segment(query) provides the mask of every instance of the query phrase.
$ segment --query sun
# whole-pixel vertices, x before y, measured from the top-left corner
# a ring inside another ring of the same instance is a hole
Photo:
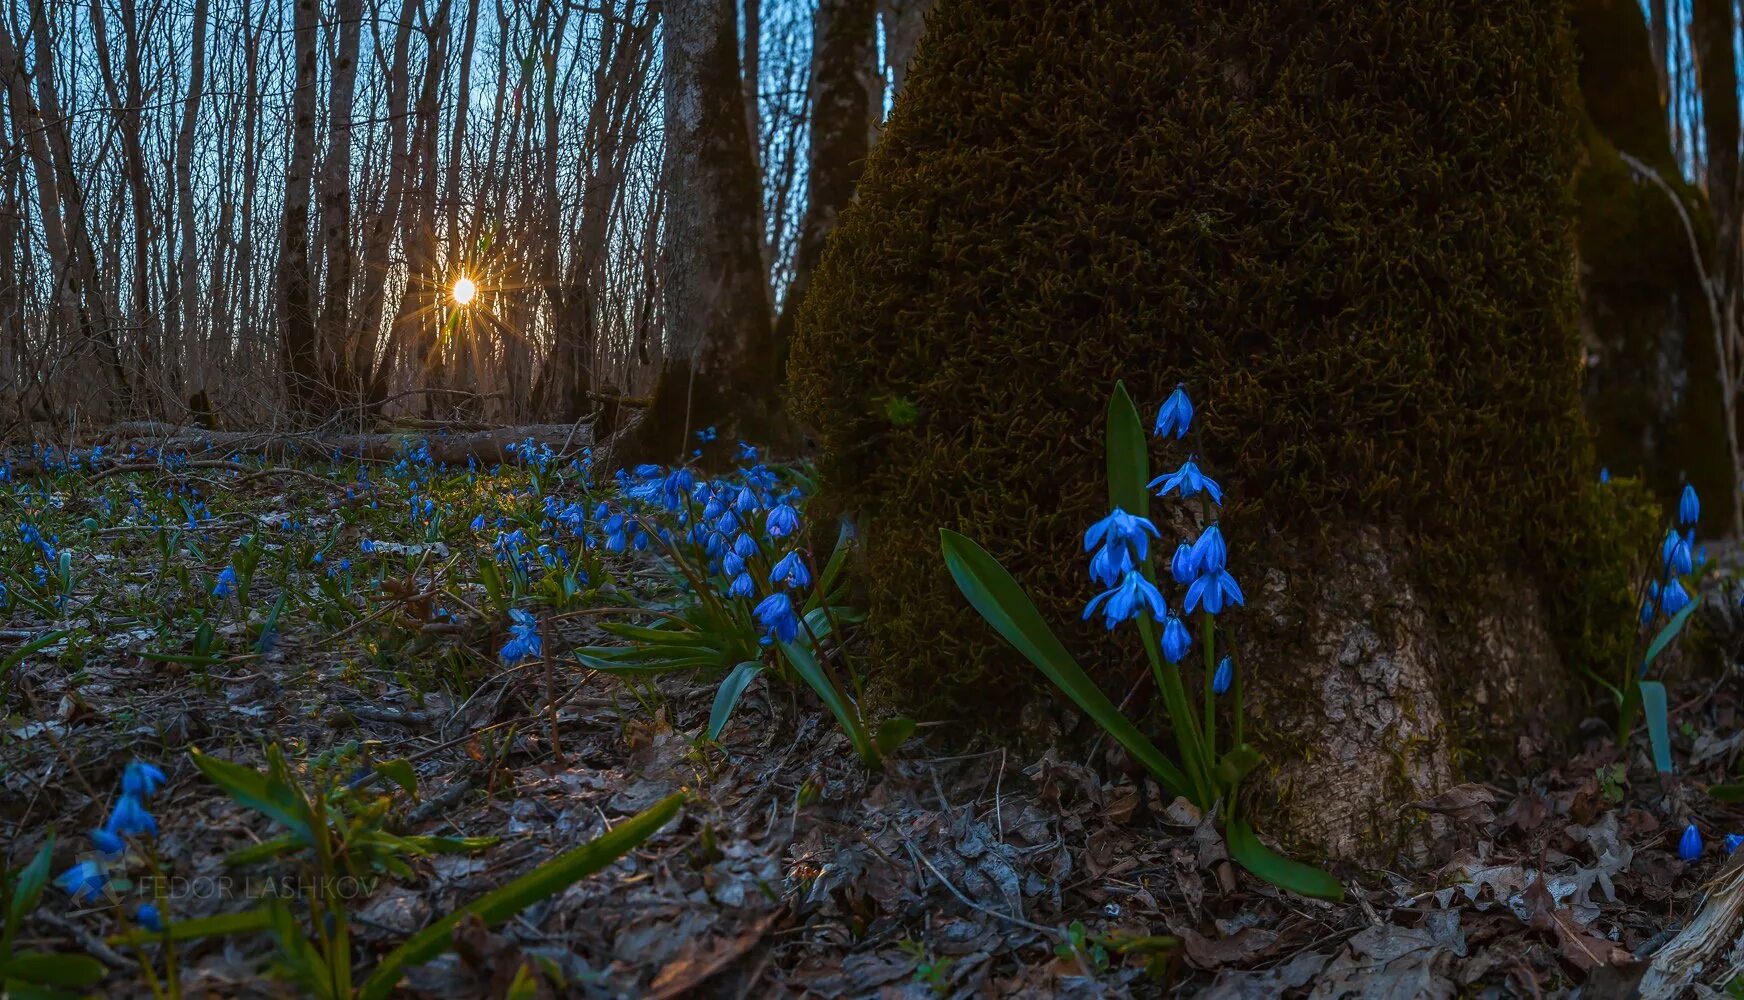
[[[470,278],[462,276],[454,282],[451,292],[451,297],[456,304],[463,307],[469,305],[478,291],[476,283]]]

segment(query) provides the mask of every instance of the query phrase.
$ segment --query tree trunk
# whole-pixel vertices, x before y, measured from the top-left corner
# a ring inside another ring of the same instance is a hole
[[[1555,735],[1583,709],[1573,664],[1622,671],[1633,639],[1632,570],[1655,529],[1623,482],[1601,488],[1578,396],[1579,351],[1568,186],[1577,161],[1573,60],[1561,4],[1416,0],[1183,0],[1161,18],[1147,0],[939,0],[903,91],[801,308],[789,371],[794,409],[818,431],[818,506],[859,515],[871,700],[878,706],[1041,728],[1079,721],[1067,698],[974,616],[940,556],[940,528],[966,532],[1004,563],[1075,658],[1115,703],[1152,673],[1133,624],[1088,623],[1085,532],[1111,508],[1102,440],[1111,389],[1122,381],[1148,417],[1183,382],[1199,407],[1192,440],[1148,440],[1150,475],[1174,469],[1193,453],[1224,490],[1220,504],[1153,498],[1163,595],[1178,614],[1190,590],[1170,578],[1167,555],[1217,517],[1247,606],[1225,608],[1180,666],[1192,693],[1204,692],[1204,662],[1230,655],[1242,680],[1212,713],[1240,697],[1264,764],[1247,779],[1246,815],[1305,854],[1378,862],[1420,849],[1435,831],[1417,803],[1533,750],[1534,715]],[[1138,718],[1164,747],[1191,719]]]
[[[314,414],[318,394],[322,391],[318,370],[316,320],[309,234],[312,171],[315,157],[315,93],[317,62],[316,30],[318,18],[317,0],[295,0],[293,22],[295,81],[290,120],[291,154],[286,173],[280,254],[281,350],[286,398],[294,412],[305,418]]]
[[[839,212],[851,201],[869,149],[874,126],[881,113],[882,94],[874,68],[876,63],[876,0],[820,0],[813,20],[813,51],[810,88],[811,104],[807,205],[794,254],[793,271],[777,327],[777,338],[784,358],[797,310],[809,286],[811,276]]]
[[[196,223],[193,180],[193,157],[196,126],[205,82],[208,0],[195,0],[190,44],[190,66],[187,92],[176,144],[175,171],[180,229],[180,245],[181,336],[175,350],[185,359],[199,338],[202,309],[210,305],[210,299],[199,294],[199,236]],[[172,377],[167,382],[180,395],[179,380]]]
[[[351,205],[353,108],[363,15],[362,0],[339,0],[335,12],[338,41],[330,69],[329,113],[331,123],[328,144],[319,182],[320,199],[319,214],[326,269],[321,316],[317,336],[317,352],[326,380],[342,403],[355,403],[359,392],[348,351],[349,312],[354,274]]]
[[[678,461],[697,448],[696,432],[712,426],[718,432],[705,458],[724,461],[732,455],[731,442],[741,438],[782,445],[791,437],[779,404],[778,358],[760,246],[758,178],[744,115],[734,0],[680,0],[666,5],[663,41],[665,226],[662,240],[666,357],[648,412],[613,445],[621,460]]]

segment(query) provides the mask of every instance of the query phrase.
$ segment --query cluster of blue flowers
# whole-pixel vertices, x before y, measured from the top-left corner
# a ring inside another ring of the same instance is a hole
[[[1660,548],[1662,580],[1649,581],[1648,593],[1641,610],[1641,620],[1644,625],[1653,622],[1656,612],[1669,619],[1689,606],[1692,598],[1680,578],[1691,573],[1705,561],[1705,549],[1695,548],[1695,527],[1700,515],[1699,497],[1691,484],[1686,484],[1680,496],[1676,526],[1669,528]]]
[[[167,780],[163,771],[153,765],[136,760],[130,762],[123,771],[121,794],[104,825],[90,834],[90,842],[96,850],[56,877],[56,883],[78,903],[92,903],[109,887],[111,866],[119,864],[125,855],[127,838],[156,837],[158,832],[157,822],[145,804]],[[152,903],[139,907],[136,917],[143,927],[156,931],[162,930],[161,918]]]
[[[1678,852],[1681,859],[1686,862],[1693,862],[1703,853],[1704,845],[1700,832],[1695,823],[1689,822],[1683,831],[1678,844]],[[1740,846],[1744,846],[1744,834],[1730,833],[1724,839],[1724,849],[1727,856],[1734,855]]]
[[[1100,612],[1109,631],[1143,614],[1162,624],[1161,651],[1170,662],[1178,663],[1192,647],[1192,635],[1179,616],[1170,612],[1166,600],[1149,573],[1150,545],[1161,536],[1150,519],[1115,508],[1085,533],[1085,552],[1091,552],[1090,569],[1091,578],[1108,589],[1096,595],[1085,608],[1084,619]],[[1181,541],[1169,562],[1170,576],[1186,589],[1182,604],[1185,614],[1198,610],[1211,615],[1221,614],[1227,607],[1244,605],[1245,597],[1227,567],[1227,549],[1217,522],[1212,520],[1192,542]],[[1148,483],[1160,498],[1172,495],[1188,500],[1203,495],[1206,513],[1222,503],[1222,487],[1201,470],[1192,455],[1179,468]],[[1190,430],[1194,409],[1184,387],[1178,385],[1160,409],[1154,428],[1156,438],[1184,438]],[[1228,686],[1233,669],[1227,656],[1220,663],[1212,684],[1221,694]]]
[[[509,614],[511,621],[508,640],[500,651],[500,659],[510,664],[541,657],[543,652],[542,641],[535,615],[520,609],[510,609]]]

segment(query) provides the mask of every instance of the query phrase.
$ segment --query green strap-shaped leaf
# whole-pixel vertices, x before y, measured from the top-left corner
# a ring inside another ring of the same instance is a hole
[[[579,879],[603,869],[653,835],[676,815],[685,798],[677,793],[624,822],[593,841],[553,858],[525,875],[493,891],[428,926],[385,957],[359,988],[358,1000],[382,1000],[390,994],[406,968],[433,959],[449,946],[453,929],[470,916],[477,915],[488,928],[496,926],[528,906],[561,891]]]
[[[213,757],[192,748],[191,754],[198,768],[210,779],[240,804],[260,812],[306,838],[311,830],[307,804],[298,791],[277,784],[250,768]]]
[[[1698,595],[1669,621],[1653,639],[1644,655],[1640,668],[1643,672],[1663,652],[1682,630],[1692,614],[1701,603],[1702,597]]]
[[[1655,681],[1640,681],[1639,685],[1643,711],[1648,730],[1655,767],[1661,773],[1671,773],[1673,769],[1668,724],[1668,708],[1666,691],[1662,683]]]
[[[941,529],[941,543],[947,567],[961,592],[985,620],[1154,775],[1173,795],[1191,794],[1192,788],[1182,772],[1116,708],[1084,672],[1045,623],[1032,602],[1005,568],[972,539],[949,529]]]
[[[136,945],[142,942],[163,940],[167,936],[170,940],[181,941],[259,932],[271,926],[271,915],[265,907],[250,910],[206,917],[178,920],[167,925],[165,931],[160,933],[137,929],[125,934],[111,936],[107,942],[113,945]]]
[[[875,742],[881,755],[888,756],[901,746],[913,733],[916,727],[916,720],[906,717],[893,717],[883,721],[876,730]]]
[[[1107,409],[1106,456],[1109,493],[1114,505],[1133,515],[1148,516],[1149,496],[1149,459],[1143,422],[1123,382],[1117,382]]]
[[[0,974],[9,979],[14,978],[38,985],[62,987],[83,988],[92,986],[103,979],[108,970],[101,962],[87,955],[48,953],[31,951],[14,954],[0,970]]]
[[[737,664],[722,682],[717,690],[711,709],[707,733],[708,739],[716,741],[743,694],[762,671],[764,665],[759,661],[748,660]]]
[[[54,838],[52,832],[30,862],[18,872],[16,881],[8,907],[6,924],[0,931],[0,959],[8,954],[14,937],[28,915],[36,909],[50,875]]]
[[[1225,835],[1230,854],[1246,870],[1270,884],[1306,896],[1340,902],[1344,896],[1344,887],[1329,873],[1282,856],[1263,845],[1245,820],[1233,818],[1226,822]]]
[[[800,643],[777,642],[778,647],[795,673],[801,677],[820,699],[842,727],[864,763],[871,767],[877,767],[881,761],[876,749],[865,730],[858,711],[838,689],[811,651]]]

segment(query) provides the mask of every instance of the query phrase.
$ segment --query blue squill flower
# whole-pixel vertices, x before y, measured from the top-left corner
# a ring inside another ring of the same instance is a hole
[[[1736,833],[1726,834],[1724,842],[1725,850],[1728,855],[1735,853],[1740,846],[1744,844],[1744,836]]]
[[[766,529],[771,538],[781,538],[796,532],[799,527],[799,516],[797,510],[784,501],[771,509],[766,519]]]
[[[110,831],[101,828],[91,831],[90,840],[97,851],[106,861],[115,862],[120,860],[125,851],[125,842],[122,837]]]
[[[1230,656],[1226,655],[1219,661],[1213,676],[1212,687],[1214,694],[1221,695],[1226,694],[1230,688],[1233,678],[1233,662]]]
[[[1170,569],[1171,575],[1176,582],[1183,585],[1191,583],[1197,575],[1192,543],[1183,542],[1178,545],[1170,562]]]
[[[477,532],[484,530],[487,521],[481,512],[471,522],[470,527],[472,531]]]
[[[1680,581],[1672,580],[1662,589],[1660,600],[1660,606],[1663,613],[1668,616],[1673,616],[1684,609],[1690,602],[1690,597]]]
[[[1128,570],[1119,584],[1093,598],[1086,607],[1082,618],[1087,620],[1101,608],[1106,629],[1112,630],[1122,622],[1135,618],[1142,611],[1148,611],[1153,619],[1161,619],[1166,613],[1166,604],[1160,592],[1136,570]]]
[[[139,798],[133,795],[123,794],[117,802],[104,828],[109,832],[123,837],[136,836],[156,836],[158,828],[154,817],[148,812]]]
[[[217,578],[211,595],[221,600],[230,596],[237,584],[237,575],[232,567],[226,566],[220,573]]]
[[[1599,474],[1599,480],[1601,484],[1608,484],[1610,481],[1610,474],[1607,467],[1602,467]]]
[[[1159,438],[1165,437],[1172,433],[1178,439],[1185,436],[1189,430],[1194,411],[1183,384],[1178,384],[1160,408],[1154,427],[1154,435]]]
[[[133,759],[124,770],[122,783],[123,793],[133,795],[149,799],[167,780],[165,773],[154,765]]]
[[[1178,616],[1170,614],[1165,622],[1160,642],[1162,654],[1172,664],[1179,663],[1190,649],[1192,641],[1190,631]]]
[[[1176,472],[1157,477],[1148,484],[1151,489],[1158,489],[1158,496],[1165,496],[1174,491],[1184,499],[1191,498],[1203,490],[1209,495],[1213,503],[1221,504],[1222,495],[1220,486],[1212,479],[1204,475],[1193,460],[1189,457]]]
[[[1215,615],[1221,613],[1226,604],[1240,606],[1245,604],[1245,598],[1238,584],[1226,570],[1200,576],[1189,588],[1184,601],[1186,611],[1191,612],[1202,606],[1206,612]]]
[[[792,642],[798,633],[799,621],[790,598],[783,592],[777,591],[767,597],[756,606],[754,614],[760,626],[780,642]]]
[[[1193,565],[1197,574],[1202,575],[1220,572],[1226,568],[1227,560],[1227,551],[1218,525],[1214,523],[1205,529],[1193,545],[1192,550]]]
[[[781,582],[792,588],[802,590],[810,586],[811,580],[810,574],[797,550],[789,553],[776,563],[769,574],[772,581]]]
[[[135,914],[135,920],[142,927],[154,933],[163,933],[164,927],[159,911],[155,904],[147,903],[139,906]]]
[[[82,860],[56,878],[56,884],[71,895],[74,901],[82,903],[94,902],[106,886],[109,880],[107,874],[99,864],[92,860]]]
[[[1142,516],[1129,514],[1119,507],[1114,507],[1109,515],[1092,525],[1085,533],[1084,548],[1087,553],[1099,545],[1121,546],[1130,545],[1137,559],[1143,560],[1148,555],[1148,537],[1161,537],[1149,519]]]
[[[756,541],[747,533],[741,532],[733,542],[733,552],[742,558],[748,560],[757,556],[760,551]]]
[[[738,572],[730,581],[727,592],[729,597],[738,598],[751,598],[755,593],[755,584],[751,576],[744,572]]]
[[[1135,568],[1130,547],[1125,545],[1103,545],[1092,557],[1089,568],[1090,574],[1094,581],[1106,587],[1112,587],[1123,577],[1126,572]]]
[[[1693,822],[1686,825],[1679,842],[1678,851],[1680,858],[1686,862],[1695,861],[1703,851],[1703,842],[1697,826]]]
[[[503,661],[512,665],[524,660],[536,658],[542,655],[542,638],[539,632],[536,618],[530,613],[520,609],[510,609],[509,614],[511,621],[509,631],[510,637],[500,651],[500,656]]]
[[[1679,520],[1683,525],[1692,526],[1696,524],[1699,518],[1700,506],[1699,499],[1693,485],[1686,483],[1680,497],[1678,509]]]
[[[1685,575],[1693,572],[1693,563],[1691,547],[1688,541],[1674,532],[1669,533],[1662,550],[1665,572],[1676,575]]]

